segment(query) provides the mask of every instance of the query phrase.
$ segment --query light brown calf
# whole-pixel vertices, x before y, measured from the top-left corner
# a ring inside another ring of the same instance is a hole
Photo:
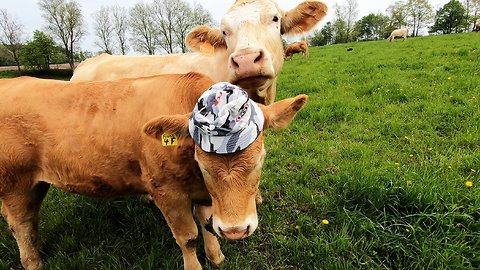
[[[240,239],[252,234],[258,223],[255,201],[255,192],[258,188],[261,169],[265,155],[262,132],[254,142],[245,149],[232,154],[214,154],[205,152],[195,145],[188,132],[188,119],[199,96],[213,83],[209,78],[193,73],[184,75],[166,75],[136,79],[125,79],[120,81],[79,83],[37,79],[28,77],[0,80],[0,199],[2,203],[1,211],[17,241],[23,267],[28,270],[39,269],[43,265],[39,253],[40,242],[38,228],[40,205],[51,184],[66,191],[101,198],[105,198],[131,194],[150,194],[163,214],[183,254],[184,269],[202,269],[196,255],[197,228],[192,211],[194,205],[196,218],[201,222],[206,256],[216,266],[225,259],[217,239],[213,234],[204,229],[211,219],[213,228],[227,239]],[[286,127],[298,111],[304,107],[307,97],[302,95],[266,106],[259,105],[265,116],[264,128],[277,127]],[[177,135],[178,145],[162,145],[164,133]]]
[[[285,34],[298,34],[310,31],[323,19],[327,11],[327,6],[322,2],[314,0],[301,2],[298,6],[286,12],[280,9],[274,0],[237,0],[227,11],[221,19],[221,24],[219,29],[206,26],[200,26],[192,30],[186,38],[186,43],[193,53],[167,55],[123,56],[105,54],[85,60],[77,67],[71,79],[73,81],[112,80],[122,78],[130,78],[164,74],[196,72],[205,74],[216,82],[227,81],[240,86],[248,91],[250,97],[255,101],[264,104],[270,104],[275,100],[276,92],[276,80],[281,71],[284,62],[283,53],[283,46],[281,36]]]
[[[480,24],[475,24],[474,29],[475,32],[479,32],[480,30]]]
[[[302,53],[304,58],[308,58],[309,55],[308,50],[308,45],[307,41],[301,41],[289,45],[286,47],[284,55],[285,59],[292,59],[294,53]]]

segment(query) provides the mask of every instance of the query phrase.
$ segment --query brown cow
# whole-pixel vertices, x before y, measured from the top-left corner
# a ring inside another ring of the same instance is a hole
[[[276,79],[282,68],[284,62],[282,34],[299,34],[312,30],[326,14],[327,6],[319,1],[306,1],[287,12],[282,11],[273,0],[237,0],[228,10],[221,19],[220,29],[213,28],[206,26],[200,26],[192,30],[186,38],[186,43],[193,53],[166,55],[133,56],[101,55],[82,62],[76,69],[71,80],[76,81],[107,80],[148,76],[162,74],[197,72],[205,74],[216,82],[227,81],[240,86],[248,91],[251,98],[256,101],[267,105],[274,101],[276,94]]]
[[[162,212],[183,254],[185,269],[202,269],[196,254],[197,228],[192,211],[194,205],[196,219],[204,226],[211,220],[214,230],[226,239],[241,239],[253,233],[258,223],[255,201],[255,191],[258,187],[261,169],[265,155],[262,131],[247,148],[230,154],[207,153],[195,144],[189,134],[189,118],[198,98],[213,82],[204,76],[194,73],[183,75],[165,75],[136,79],[102,82],[68,82],[25,77],[0,80],[0,199],[2,203],[1,211],[17,241],[23,267],[28,270],[41,268],[42,264],[39,252],[40,241],[38,231],[40,205],[51,184],[66,191],[101,198],[105,198],[131,194],[150,194]],[[259,105],[264,117],[264,128],[277,127],[286,127],[296,114],[305,104],[307,96],[301,95],[268,105]],[[207,258],[215,265],[220,264],[224,258],[217,239],[214,235],[202,228]],[[163,135],[175,136],[177,142],[164,145]]]
[[[300,41],[289,45],[286,47],[284,55],[285,59],[292,59],[294,53],[302,53],[304,58],[308,58],[309,55],[308,50],[308,45],[307,41]]]

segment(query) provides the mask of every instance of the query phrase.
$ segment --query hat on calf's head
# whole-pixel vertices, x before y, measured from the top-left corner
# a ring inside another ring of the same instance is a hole
[[[253,143],[263,129],[264,121],[264,117],[263,113],[256,103],[249,99],[247,92],[239,87],[226,82],[221,82],[212,86],[200,96],[189,120],[189,131],[195,143],[201,147],[204,151],[213,153],[224,154],[233,153],[244,149]]]

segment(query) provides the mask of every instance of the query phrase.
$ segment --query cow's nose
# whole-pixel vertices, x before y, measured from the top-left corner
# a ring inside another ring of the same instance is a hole
[[[250,232],[250,226],[248,225],[246,226],[239,226],[223,228],[222,227],[218,227],[218,229],[221,235],[225,238],[229,240],[239,240],[244,238],[248,236]]]
[[[261,49],[260,51],[241,54],[236,55],[231,57],[231,65],[239,79],[249,77],[256,76],[260,75],[265,56],[264,52]]]

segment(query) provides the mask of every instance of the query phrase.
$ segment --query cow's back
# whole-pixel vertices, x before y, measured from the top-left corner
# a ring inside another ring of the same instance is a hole
[[[145,189],[140,182],[143,137],[141,131],[142,126],[149,120],[161,115],[174,114],[184,114],[191,111],[197,99],[212,83],[208,78],[193,73],[184,75],[164,75],[132,80],[124,80],[108,82],[89,82],[77,83],[29,78],[22,78],[0,81],[0,136],[3,140],[0,146],[0,174],[10,166],[17,166],[16,170],[23,170],[27,167],[35,171],[35,176],[69,191],[102,197],[114,196],[132,193],[144,193]],[[11,183],[0,183],[4,192]]]

